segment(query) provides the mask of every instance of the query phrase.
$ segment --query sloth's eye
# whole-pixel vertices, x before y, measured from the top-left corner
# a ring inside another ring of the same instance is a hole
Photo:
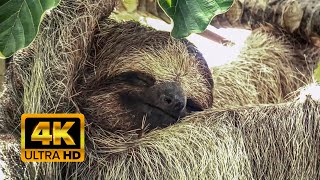
[[[188,98],[187,101],[186,105],[186,109],[190,112],[201,111],[203,111],[203,108],[197,103],[193,100]]]
[[[131,85],[138,86],[152,86],[155,82],[154,78],[144,73],[138,72],[126,72],[119,75],[119,80],[123,82],[125,82]]]

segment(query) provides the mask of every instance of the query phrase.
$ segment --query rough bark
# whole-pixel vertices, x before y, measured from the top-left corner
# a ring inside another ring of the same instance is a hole
[[[220,28],[221,27],[233,27],[249,29],[255,29],[261,26],[261,24],[268,24],[274,27],[283,29],[289,32],[296,34],[318,46],[320,46],[320,21],[319,17],[320,13],[320,2],[313,0],[235,0],[234,4],[228,12],[224,14],[218,16],[214,18],[210,25]]]

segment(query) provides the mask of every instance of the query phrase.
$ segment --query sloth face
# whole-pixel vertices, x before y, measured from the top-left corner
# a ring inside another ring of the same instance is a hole
[[[156,34],[149,34],[148,41],[139,37],[142,42],[133,42],[130,44],[130,40],[126,39],[124,40],[129,43],[126,47],[119,47],[114,43],[113,50],[108,49],[104,46],[97,48],[96,57],[98,57],[93,63],[94,67],[90,76],[86,77],[86,87],[80,91],[85,92],[86,99],[81,102],[82,106],[82,110],[89,122],[104,129],[111,131],[116,131],[141,130],[139,129],[149,130],[157,128],[163,128],[175,123],[183,117],[193,112],[203,110],[212,106],[213,97],[212,96],[213,84],[210,72],[202,56],[196,51],[194,46],[180,41],[171,39],[169,34],[158,33]],[[161,35],[161,43],[160,38],[155,35]],[[112,43],[106,41],[105,44]],[[156,42],[154,39],[160,39]]]

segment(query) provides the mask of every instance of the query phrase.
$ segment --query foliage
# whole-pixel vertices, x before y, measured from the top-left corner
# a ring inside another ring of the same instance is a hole
[[[171,35],[176,38],[181,38],[189,36],[192,33],[196,33],[203,32],[207,27],[213,18],[215,16],[219,14],[225,13],[231,6],[234,0],[185,0],[181,1],[175,0],[159,0],[160,5],[167,14],[172,20],[174,24],[173,31],[172,29]]]
[[[51,9],[57,6],[60,0],[40,0],[36,1],[32,0],[1,0],[0,3],[0,58],[4,58],[10,56],[18,50],[27,46],[32,42],[38,32],[39,26],[44,14],[47,10]]]

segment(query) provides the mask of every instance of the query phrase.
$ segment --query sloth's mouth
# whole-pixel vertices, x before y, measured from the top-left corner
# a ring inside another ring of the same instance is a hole
[[[166,111],[165,111],[162,109],[156,106],[149,103],[146,103],[145,101],[145,105],[146,105],[152,109],[155,109],[172,118],[177,120],[181,117],[180,116],[176,116]]]
[[[131,96],[127,94],[123,96],[122,95],[124,102],[127,102],[126,105],[128,109],[131,109],[135,111],[136,120],[135,125],[136,123],[136,128],[141,128],[142,123],[144,127],[148,126],[149,127],[146,129],[152,130],[150,129],[164,128],[176,123],[181,118],[187,115],[186,113],[186,109],[185,108],[179,112],[174,112],[174,109],[171,113],[170,110],[172,109],[166,110],[158,106],[151,102],[146,100],[140,96]]]
[[[154,129],[163,128],[170,126],[177,123],[181,117],[180,113],[178,116],[177,116],[170,113],[152,104],[148,103],[143,103],[142,113],[145,115],[146,115],[145,123],[144,123],[148,128],[146,129],[150,130]]]

